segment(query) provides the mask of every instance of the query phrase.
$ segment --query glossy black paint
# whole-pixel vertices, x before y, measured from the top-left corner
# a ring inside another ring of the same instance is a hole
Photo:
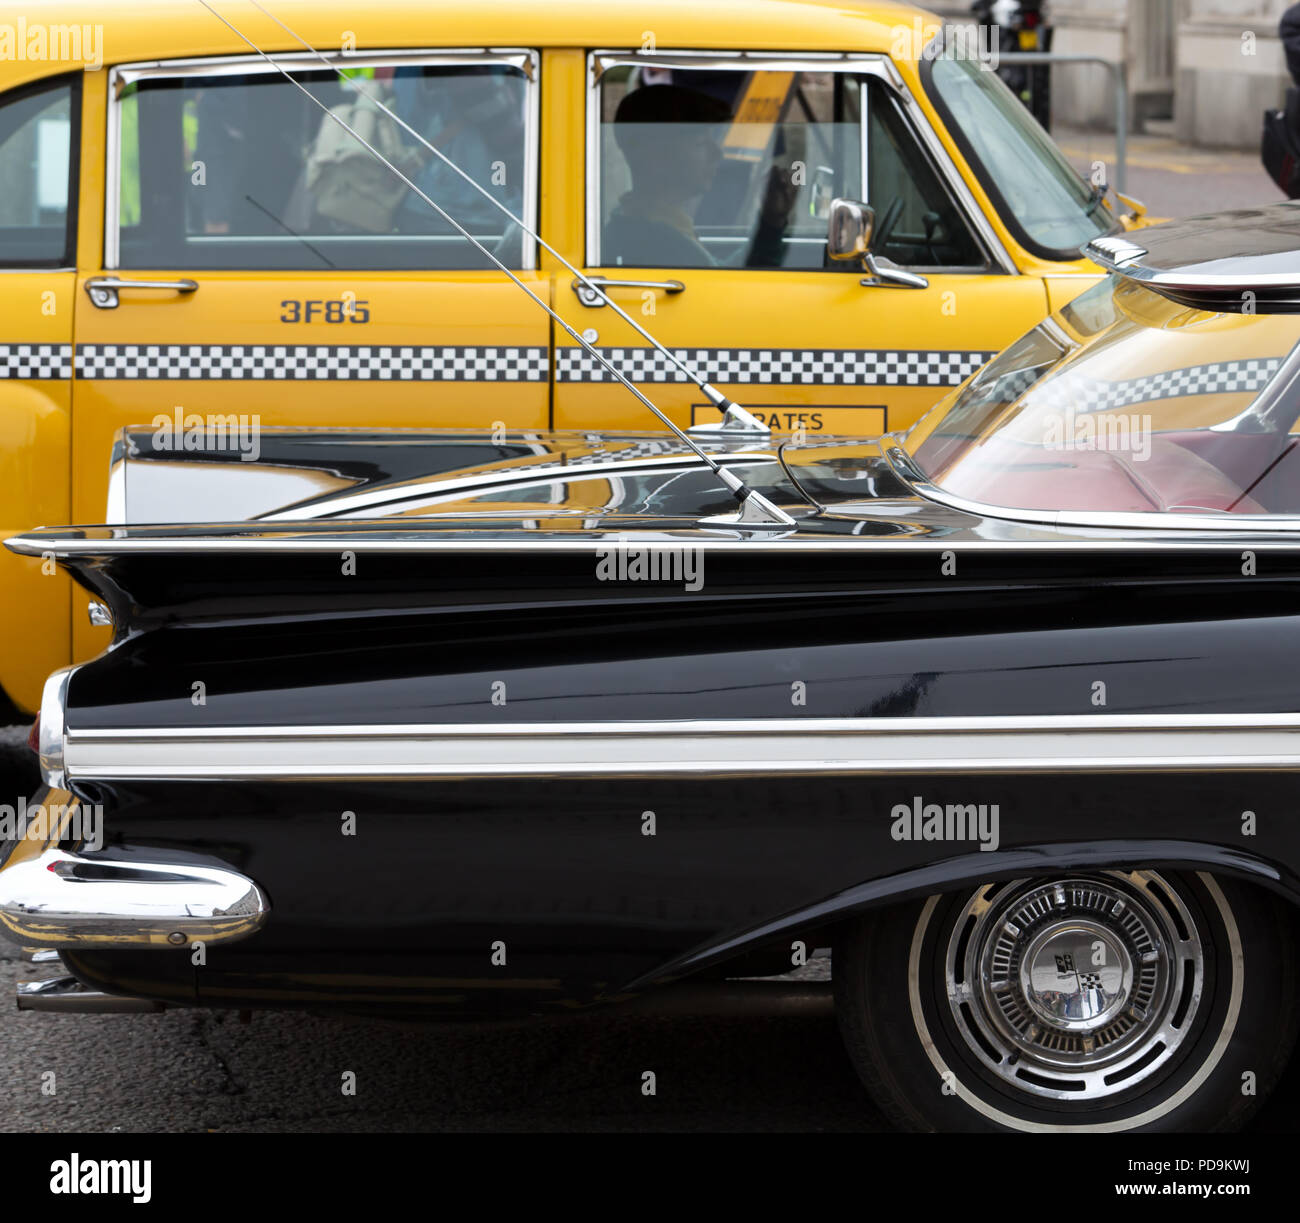
[[[133,634],[71,678],[71,726],[321,725],[346,720],[367,723],[468,723],[755,717],[767,718],[1092,713],[1094,682],[1107,684],[1106,712],[1292,712],[1299,700],[1289,659],[1300,636],[1300,555],[1259,555],[1257,576],[1243,578],[1241,553],[1187,549],[1130,553],[964,551],[955,541],[951,563],[939,552],[739,552],[703,555],[703,587],[597,580],[594,554],[360,555],[355,576],[339,577],[339,556],[133,559],[90,574],[90,585],[118,606],[146,607],[163,582],[174,602],[133,618]],[[791,683],[807,684],[806,704],[792,704]],[[496,682],[506,683],[508,707],[491,703]],[[195,680],[207,687],[203,708],[190,701]]]
[[[620,474],[618,482],[571,470],[572,442],[504,460],[530,465],[515,501],[537,497],[537,515],[516,518],[470,488],[447,510],[413,518],[85,530],[93,551],[63,561],[115,614],[114,648],[73,673],[67,700],[71,728],[458,724],[1146,713],[1297,712],[1296,643],[1300,638],[1300,551],[1277,541],[1151,533],[1119,551],[1105,532],[1062,532],[972,516],[922,502],[895,478],[874,446],[854,442],[841,488],[822,465],[810,497],[797,451],[753,455],[744,473],[797,519],[789,532],[757,535],[698,519],[736,507],[713,474],[697,469]],[[98,987],[205,1005],[331,1007],[443,1014],[558,1009],[604,1001],[683,974],[739,972],[737,955],[764,954],[770,973],[788,965],[792,939],[821,939],[849,914],[905,897],[1021,871],[1175,866],[1237,873],[1300,899],[1295,777],[1286,771],[1201,772],[535,780],[79,783],[79,794],[104,806],[110,843],[211,854],[254,879],[271,897],[272,920],[248,941],[214,947],[200,969],[185,951],[69,953],[69,968]],[[894,840],[890,810],[917,799],[998,807],[999,848]],[[651,541],[697,549],[702,583],[601,581],[598,548]],[[407,479],[372,440],[336,455],[323,443],[275,452],[276,462],[352,473],[345,495]],[[202,539],[204,552],[168,552],[169,545]],[[344,812],[356,813],[357,835],[342,835]],[[642,835],[645,812],[655,812],[655,836]]]
[[[993,877],[1128,865],[1213,868],[1300,898],[1300,843],[1294,828],[1295,780],[1286,773],[1147,775],[1115,773],[1077,779],[1038,775],[577,781],[495,780],[370,785],[168,783],[85,787],[88,797],[105,802],[112,843],[178,848],[218,857],[259,881],[271,899],[273,920],[245,942],[209,948],[206,965],[195,970],[188,950],[69,954],[69,967],[94,983],[150,996],[213,1005],[393,1008],[427,1013],[568,1009],[698,971],[737,974],[727,966],[740,952],[767,949],[769,973],[788,967],[794,938],[816,947],[832,940],[835,923],[871,907]],[[891,810],[919,795],[926,801],[997,804],[999,849],[894,840]],[[341,836],[341,814],[355,811],[357,835]],[[1242,811],[1257,813],[1257,835],[1243,836]],[[492,964],[493,943],[506,944],[507,964]],[[655,812],[656,834],[642,835],[644,812]]]

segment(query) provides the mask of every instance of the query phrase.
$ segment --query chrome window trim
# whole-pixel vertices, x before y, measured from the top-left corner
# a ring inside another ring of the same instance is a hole
[[[801,71],[835,71],[859,73],[882,80],[901,102],[902,116],[979,241],[984,247],[994,270],[1014,275],[1020,272],[982,212],[950,156],[928,123],[890,56],[883,53],[797,53],[688,51],[646,52],[603,50],[588,53],[586,76],[587,99],[585,144],[586,184],[585,268],[606,270],[600,259],[600,84],[604,73],[614,66],[646,64],[667,67],[735,69],[756,68]],[[952,274],[987,275],[990,268],[961,270]],[[860,107],[859,121],[865,131],[867,113]],[[868,171],[864,156],[862,167],[864,186]]]
[[[870,96],[870,82],[864,77],[859,82],[860,168],[860,200],[870,206],[869,168],[870,162],[870,121],[871,117]]]
[[[524,193],[522,218],[530,231],[537,232],[539,219],[540,103],[540,54],[536,49],[508,48],[431,50],[410,48],[359,53],[321,52],[324,57],[340,67],[421,66],[477,66],[499,64],[519,69],[525,75]],[[244,55],[140,62],[115,66],[109,70],[105,165],[104,270],[120,270],[120,142],[121,94],[128,84],[147,79],[262,73],[278,75],[277,68],[260,55]],[[272,53],[276,63],[324,69],[319,56],[309,52]],[[532,272],[538,269],[538,245],[524,236],[520,271]],[[267,272],[296,275],[313,269],[220,269],[238,275],[244,272]],[[385,269],[352,269],[350,274],[364,274]],[[423,275],[440,269],[421,269]]]
[[[1300,769],[1300,713],[1276,714],[1154,714],[722,720],[474,725],[417,724],[260,727],[81,729],[68,732],[65,769],[72,780],[141,780],[180,777],[211,780],[509,777],[712,776],[1065,772],[1133,772]]]
[[[351,510],[366,509],[423,498],[455,500],[474,490],[547,483],[562,484],[580,480],[606,478],[618,472],[696,470],[704,468],[704,462],[691,455],[677,454],[633,459],[613,460],[596,464],[567,464],[558,460],[554,466],[528,467],[448,479],[434,477],[352,494],[338,493],[327,503],[292,508],[257,516],[253,522],[287,522],[339,517]],[[769,451],[712,454],[713,459],[721,465],[753,464],[759,462],[778,463],[776,454]]]
[[[1281,433],[1289,434],[1297,419],[1297,390],[1300,386],[1300,341],[1296,341],[1273,377],[1238,416],[1209,427],[1214,432]]]
[[[1230,532],[1241,535],[1300,531],[1300,515],[1203,514],[1160,512],[1059,511],[1024,509],[986,504],[951,493],[929,480],[910,455],[895,444],[882,446],[883,453],[897,475],[920,496],[935,503],[975,516],[1057,528],[1086,528],[1173,531]]]
[[[141,553],[160,555],[245,554],[261,552],[280,555],[336,554],[343,550],[372,555],[403,554],[477,555],[545,552],[596,556],[599,550],[621,545],[649,551],[680,551],[683,545],[702,552],[735,553],[854,553],[862,555],[887,555],[898,552],[1024,553],[1147,553],[1165,551],[1240,552],[1243,547],[1272,553],[1300,553],[1300,538],[1282,539],[1240,529],[1233,540],[1187,537],[1142,523],[1150,537],[1117,539],[1090,537],[1044,539],[864,538],[858,535],[827,539],[786,533],[775,539],[769,534],[755,536],[737,527],[712,527],[708,536],[695,526],[644,528],[629,526],[592,538],[526,538],[511,530],[508,538],[429,538],[427,525],[411,533],[411,538],[346,529],[329,534],[276,531],[273,538],[260,531],[250,536],[124,536],[115,529],[112,537],[103,539],[31,534],[9,537],[4,545],[19,555],[69,558],[81,556],[108,557]],[[254,533],[257,523],[239,524]],[[149,528],[121,528],[138,532]]]

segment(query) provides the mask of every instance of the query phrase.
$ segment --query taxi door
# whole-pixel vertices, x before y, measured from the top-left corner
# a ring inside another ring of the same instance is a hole
[[[584,271],[669,348],[689,357],[712,381],[775,429],[863,435],[905,428],[1006,344],[1040,321],[1048,311],[1042,279],[1019,274],[887,58],[595,53],[587,62],[587,222]],[[682,425],[715,422],[718,414],[677,370],[587,290],[560,280],[556,308]],[[614,386],[596,361],[561,335],[556,352],[556,427],[643,426],[645,410]],[[875,254],[885,268],[909,273],[871,282],[862,268],[827,261],[827,211],[835,197],[864,200],[876,211]]]
[[[83,263],[78,295],[74,404],[73,520],[104,520],[113,434],[124,425],[155,426],[182,448],[206,430],[213,443],[251,453],[260,425],[515,429],[547,425],[550,405],[550,325],[545,313],[316,104],[337,114],[549,301],[549,283],[537,273],[535,245],[372,104],[366,95],[377,96],[532,226],[536,223],[538,55],[530,51],[396,52],[345,56],[347,79],[295,55],[294,84],[258,56],[120,66],[109,72],[103,113],[104,228],[96,263]],[[93,648],[102,636],[73,613],[79,653]]]
[[[549,424],[550,323],[540,308],[312,100],[343,119],[548,301],[550,283],[536,271],[536,245],[366,99],[378,97],[534,227],[538,144],[538,55],[513,51],[350,53],[343,60],[348,78],[292,55],[295,85],[259,56],[117,66],[109,73],[102,117],[104,230],[93,262],[82,264],[77,308],[73,519],[93,522],[105,519],[112,436],[123,426],[152,426],[185,448],[201,435],[251,455],[260,426],[532,428]],[[99,639],[79,614],[72,620],[81,653]]]
[[[0,96],[0,292],[0,540],[39,525],[66,522],[69,516],[68,454],[74,306],[77,158],[81,73],[49,78],[17,87]],[[45,676],[67,661],[70,581],[45,559],[20,557],[0,547],[0,633],[5,644],[0,653],[0,726],[36,710]]]

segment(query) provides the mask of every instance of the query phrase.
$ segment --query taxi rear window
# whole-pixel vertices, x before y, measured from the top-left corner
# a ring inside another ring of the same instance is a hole
[[[16,91],[0,100],[0,180],[6,185],[0,195],[0,267],[67,266],[73,262],[73,208],[69,207],[76,178],[76,159],[72,156],[79,99],[75,79],[63,79]]]
[[[123,268],[278,269],[490,268],[492,263],[359,142],[279,73],[251,70],[246,73],[186,73],[129,82],[118,102],[118,266]],[[523,267],[524,237],[503,215],[368,99],[378,98],[517,214],[524,208],[528,173],[528,79],[512,65],[452,66],[400,64],[351,70],[352,81],[325,70],[298,71],[293,76],[509,266]]]

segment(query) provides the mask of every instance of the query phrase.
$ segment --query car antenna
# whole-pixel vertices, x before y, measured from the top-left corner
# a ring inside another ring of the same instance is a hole
[[[719,391],[693,366],[666,347],[648,330],[614,301],[601,286],[591,280],[537,233],[528,227],[523,220],[378,97],[340,67],[257,0],[248,0],[254,7],[278,26],[326,67],[414,138],[500,212],[550,254],[581,283],[584,290],[609,307],[625,322],[692,381],[723,415],[723,421],[719,429],[729,432],[770,434],[769,427]]]
[[[570,336],[695,453],[720,479],[739,502],[740,510],[736,517],[725,520],[730,524],[753,528],[787,528],[795,525],[795,520],[718,463],[684,430],[678,426],[642,392],[609,360],[520,278],[494,253],[448,213],[340,116],[318,99],[277,61],[205,0],[197,0],[200,4],[275,69],[328,117],[346,131],[490,261],[543,310]],[[593,285],[593,289],[639,332],[651,340],[659,351],[665,354],[686,372],[713,402],[736,407],[653,338]],[[445,162],[472,183],[447,157],[418,137]],[[522,229],[553,253],[553,249],[515,218]],[[743,418],[734,425],[738,432],[744,425]],[[354,89],[356,81],[345,77]],[[483,192],[487,198],[497,203],[489,193]],[[400,120],[407,131],[413,130]],[[514,217],[502,204],[502,210]],[[384,113],[393,114],[383,106]]]

